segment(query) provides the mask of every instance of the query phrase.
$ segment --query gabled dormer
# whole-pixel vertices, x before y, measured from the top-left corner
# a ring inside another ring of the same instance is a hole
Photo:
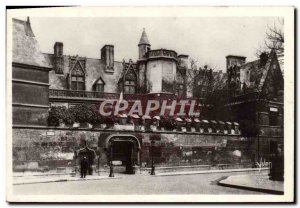
[[[86,67],[86,58],[85,58],[77,56],[73,57],[69,57],[69,72],[67,77],[68,81],[68,85],[70,90],[85,90],[86,86],[85,88]]]
[[[136,64],[133,63],[131,58],[127,64],[124,60],[123,63],[123,70],[120,77],[119,82],[118,80],[119,91],[128,94],[135,94],[137,91],[137,84],[138,76],[136,70]]]

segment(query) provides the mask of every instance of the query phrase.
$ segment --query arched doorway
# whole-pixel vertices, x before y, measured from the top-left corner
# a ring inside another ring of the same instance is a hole
[[[140,144],[139,139],[132,135],[119,134],[121,135],[112,135],[108,137],[106,145],[108,151],[107,152],[108,163],[110,164],[111,162],[120,166],[125,166],[125,173],[130,174],[134,174],[134,169],[133,167],[140,164]]]

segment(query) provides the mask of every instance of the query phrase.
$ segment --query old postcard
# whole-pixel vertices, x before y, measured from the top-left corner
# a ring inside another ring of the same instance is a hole
[[[294,7],[69,7],[56,8],[8,9],[7,14],[7,177],[7,201],[12,202],[294,202]]]

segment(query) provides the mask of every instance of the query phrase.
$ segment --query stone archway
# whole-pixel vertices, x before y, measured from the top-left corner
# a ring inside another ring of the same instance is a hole
[[[125,166],[125,173],[130,174],[134,174],[133,166],[141,164],[140,163],[140,150],[141,146],[139,141],[138,138],[132,135],[121,134],[117,134],[115,135],[111,135],[107,138],[106,143],[107,150],[108,156],[108,162],[119,162],[121,166]]]

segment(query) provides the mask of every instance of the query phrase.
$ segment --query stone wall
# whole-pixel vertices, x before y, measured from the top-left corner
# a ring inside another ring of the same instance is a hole
[[[29,164],[36,164],[32,166],[37,170],[44,169],[55,169],[58,167],[71,167],[75,165],[74,155],[74,151],[80,148],[83,140],[87,141],[89,147],[93,148],[98,155],[95,161],[95,166],[98,160],[101,166],[105,165],[108,161],[107,156],[108,152],[107,140],[110,135],[132,135],[138,139],[141,147],[139,151],[140,163],[136,165],[151,164],[152,149],[154,152],[154,159],[157,166],[189,165],[239,163],[241,163],[247,166],[251,166],[255,152],[255,143],[254,138],[244,138],[240,136],[232,135],[203,134],[197,133],[178,133],[174,132],[164,133],[144,132],[146,133],[136,132],[119,132],[112,130],[105,130],[99,131],[88,129],[77,129],[71,130],[64,128],[55,128],[57,129],[45,128],[36,129],[30,128],[13,128],[13,166],[15,171],[20,171],[32,168]],[[151,140],[155,140],[154,149],[151,146]],[[240,156],[235,155],[238,151]]]

